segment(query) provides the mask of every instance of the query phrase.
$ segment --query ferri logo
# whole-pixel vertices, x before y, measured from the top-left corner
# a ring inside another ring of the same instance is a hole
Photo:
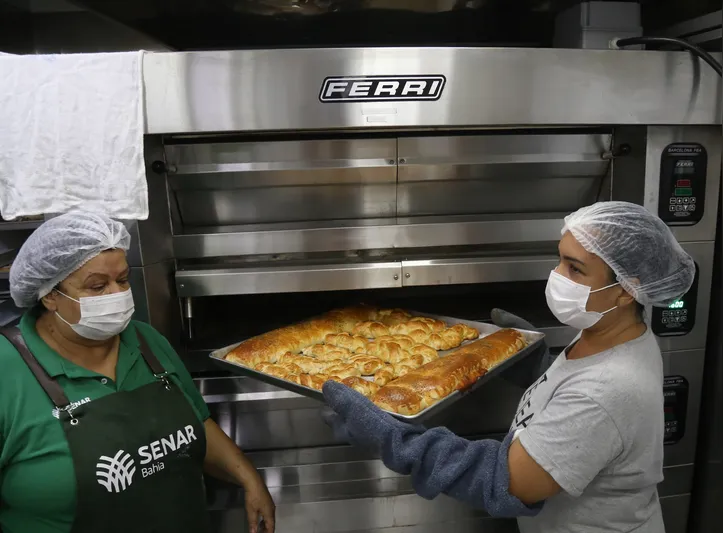
[[[126,490],[132,483],[136,469],[134,460],[131,456],[123,450],[119,450],[114,457],[101,456],[96,466],[96,474],[98,483],[104,487],[111,493],[119,493]]]

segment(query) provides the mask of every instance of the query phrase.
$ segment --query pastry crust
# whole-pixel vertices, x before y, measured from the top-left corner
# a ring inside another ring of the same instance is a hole
[[[361,376],[361,371],[354,366],[346,363],[341,364],[332,366],[325,368],[324,373],[332,377],[337,377],[342,380],[348,377],[357,376],[357,377]]]
[[[364,337],[347,333],[336,333],[327,335],[324,340],[325,344],[343,348],[353,353],[363,353],[369,341]]]
[[[372,342],[368,344],[367,349],[368,354],[378,358],[387,363],[396,363],[410,356],[409,351],[404,350],[398,343],[389,341],[391,342]]]
[[[524,337],[516,330],[504,329],[461,348],[450,354],[410,371],[405,375],[382,387],[371,399],[380,408],[407,416],[414,415],[457,390],[461,390],[470,386],[493,367],[525,347]]]
[[[322,343],[327,335],[334,333],[351,332],[357,322],[373,320],[378,312],[373,308],[367,307],[353,307],[331,311],[319,317],[303,322],[271,331],[244,341],[225,356],[226,360],[252,368],[262,362],[276,362],[278,358],[288,352],[298,353],[302,348],[315,344]]]
[[[351,356],[351,352],[347,349],[328,344],[316,344],[302,349],[302,354],[313,357],[321,361],[346,360]]]
[[[347,386],[368,397],[375,393],[380,389],[379,385],[359,377],[349,377],[342,380],[341,383]]]
[[[378,311],[377,316],[377,320],[387,326],[392,326],[406,322],[410,319],[412,315],[405,311],[400,309],[384,309]]]
[[[384,367],[375,373],[373,377],[375,383],[381,387],[387,384],[395,379],[394,370],[393,365],[385,365]]]
[[[350,358],[347,362],[356,368],[365,376],[370,376],[374,374],[385,366],[385,364],[381,359],[365,354],[360,354]]]
[[[397,344],[405,350],[408,350],[413,347],[416,343],[411,337],[404,335],[385,335],[374,340],[378,343],[387,342],[392,342]]]
[[[353,334],[368,338],[377,338],[385,335],[389,335],[389,328],[380,322],[370,321],[365,321],[356,325],[353,329]]]

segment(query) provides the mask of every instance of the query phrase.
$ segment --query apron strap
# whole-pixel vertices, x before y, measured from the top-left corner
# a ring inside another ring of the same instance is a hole
[[[4,336],[15,348],[31,371],[40,385],[52,401],[56,408],[62,410],[68,407],[70,403],[62,388],[55,379],[49,376],[47,372],[40,364],[28,348],[18,327],[2,327],[0,330],[0,335]]]
[[[167,372],[151,350],[144,335],[135,327],[136,334],[141,348],[141,354],[146,363],[157,378],[161,378],[166,376]]]

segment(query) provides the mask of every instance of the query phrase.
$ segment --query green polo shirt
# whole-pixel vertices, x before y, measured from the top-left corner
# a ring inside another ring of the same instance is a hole
[[[70,531],[74,518],[76,502],[76,484],[72,459],[61,423],[53,414],[54,406],[17,352],[5,338],[0,335],[0,530],[4,533],[65,533]],[[135,328],[143,334],[153,352],[170,376],[171,380],[179,386],[202,422],[209,418],[209,411],[182,362],[167,340],[149,325],[134,321],[121,335],[115,382],[64,359],[47,345],[35,331],[36,313],[28,312],[21,318],[20,329],[30,350],[49,374],[57,379],[71,402],[90,402],[119,391],[131,391],[154,381],[154,375],[141,356]]]

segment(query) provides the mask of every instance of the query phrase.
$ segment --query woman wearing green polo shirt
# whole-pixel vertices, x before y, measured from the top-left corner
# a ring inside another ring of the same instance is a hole
[[[185,368],[167,340],[147,324],[131,321],[134,308],[128,280],[129,270],[125,255],[131,238],[123,225],[102,215],[78,212],[55,217],[36,230],[22,247],[10,271],[11,294],[17,305],[29,308],[17,328],[0,330],[0,529],[4,533],[86,533],[115,532],[202,533],[210,531],[203,482],[203,472],[243,485],[250,531],[256,533],[260,520],[268,533],[274,530],[274,505],[264,483],[250,462],[209,416],[209,412]]]

